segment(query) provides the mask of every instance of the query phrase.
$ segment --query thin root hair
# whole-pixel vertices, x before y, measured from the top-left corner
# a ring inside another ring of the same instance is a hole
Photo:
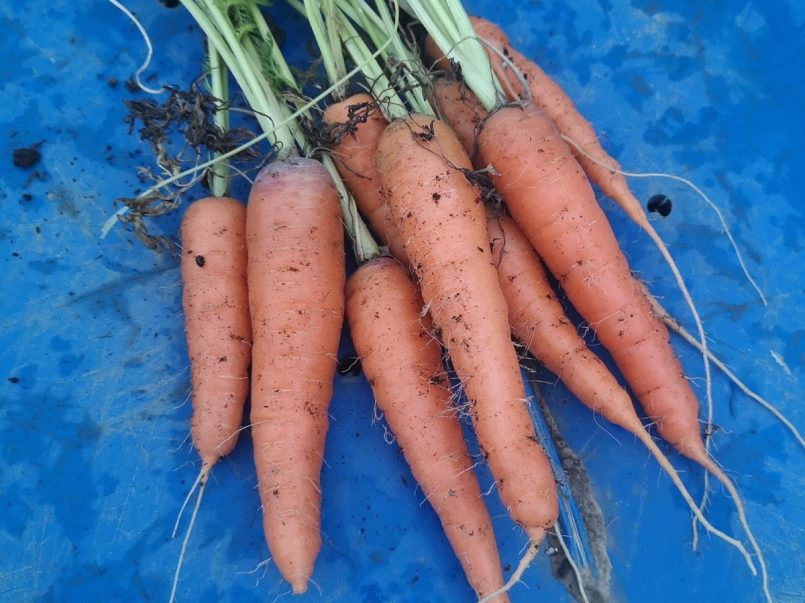
[[[134,73],[134,80],[139,89],[146,93],[156,95],[165,91],[165,86],[158,89],[153,89],[142,83],[140,76],[149,67],[153,54],[153,47],[149,35],[143,26],[134,14],[125,6],[117,0],[107,0],[114,6],[120,10],[136,27],[144,40],[147,50],[145,61],[142,64]]]
[[[611,171],[627,177],[638,178],[664,178],[680,182],[688,186],[698,194],[717,215],[723,230],[731,245],[744,275],[752,286],[760,298],[764,306],[768,306],[768,302],[763,292],[749,273],[742,254],[728,226],[721,210],[697,185],[690,180],[677,175],[661,172],[631,172],[620,170],[616,170],[592,157],[577,143],[569,137],[562,134],[562,138],[578,152],[591,161]]]
[[[206,479],[200,477],[200,486],[198,490],[198,494],[187,530],[182,543],[180,554],[173,580],[172,587],[169,599],[169,603],[175,602],[175,596],[177,588],[181,569],[185,556],[188,544],[198,513],[200,505],[206,486]],[[206,475],[202,467],[202,474]]]
[[[537,555],[539,548],[539,542],[529,541],[526,553],[521,558],[516,569],[505,584],[499,589],[481,598],[477,603],[486,603],[507,592],[520,581],[523,575]]]
[[[578,565],[573,558],[561,532],[558,521],[554,526],[553,531],[567,561],[571,568],[576,579],[580,597],[584,603],[590,603],[585,590],[583,577]]]

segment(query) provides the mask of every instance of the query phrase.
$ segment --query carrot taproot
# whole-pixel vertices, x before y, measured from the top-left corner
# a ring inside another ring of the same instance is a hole
[[[247,217],[248,273],[249,297],[254,338],[251,399],[251,420],[255,459],[265,535],[274,562],[295,593],[305,592],[320,545],[320,476],[328,421],[327,417],[344,306],[345,263],[339,201],[331,178],[319,161],[291,158],[271,163],[260,172],[250,192]]]
[[[193,411],[190,421],[192,440],[202,460],[202,470],[208,471],[221,458],[234,448],[242,419],[245,400],[249,390],[249,366],[251,358],[251,333],[246,276],[247,255],[245,233],[246,208],[242,203],[230,198],[207,198],[194,202],[186,211],[181,225],[183,300],[186,338],[191,372],[191,400]]]
[[[632,432],[639,430],[635,423],[639,423],[630,398],[597,356],[591,352],[564,311],[551,286],[542,263],[528,240],[514,221],[503,213],[487,208],[487,224],[491,249],[501,287],[509,309],[509,321],[514,335],[542,365],[558,377],[579,400],[595,412],[603,415],[610,421]]]
[[[373,161],[378,141],[387,124],[386,120],[372,97],[364,93],[359,93],[329,105],[324,111],[322,119],[334,140],[330,148],[339,174],[355,199],[357,207],[369,222],[374,233],[389,249],[390,253],[402,263],[408,266],[408,260],[398,232],[391,223],[387,208],[380,192],[380,179]]]
[[[507,309],[492,262],[480,192],[466,177],[470,170],[470,161],[456,137],[444,123],[431,117],[413,114],[407,118],[392,122],[380,138],[376,160],[392,217],[400,231],[407,252],[420,283],[422,294],[466,393],[476,435],[496,482],[500,497],[513,520],[522,527],[531,540],[539,542],[547,529],[555,523],[558,513],[557,492],[548,461],[537,441],[529,415],[518,360],[511,344]]]
[[[251,327],[247,286],[246,207],[238,201],[224,197],[211,197],[195,201],[184,214],[181,225],[181,271],[183,286],[182,296],[186,339],[190,363],[192,416],[190,422],[192,441],[201,459],[200,472],[185,500],[174,528],[175,536],[183,510],[191,496],[198,489],[194,511],[184,538],[174,577],[170,599],[174,598],[185,553],[210,471],[220,458],[230,453],[237,443],[246,398],[249,391],[249,367],[251,359]]]
[[[763,577],[764,592],[768,593],[765,566],[762,554],[748,526],[740,496],[732,483],[705,450],[698,424],[698,402],[669,343],[668,333],[661,321],[654,315],[638,281],[632,276],[625,258],[581,168],[550,119],[535,106],[502,107],[487,119],[479,136],[479,150],[483,159],[494,168],[493,180],[513,217],[564,289],[573,305],[594,329],[599,339],[609,352],[647,414],[656,420],[659,434],[681,453],[702,466],[724,485],[734,502],[741,524],[757,554]],[[741,547],[748,565],[754,570],[754,564]]]
[[[512,48],[507,37],[495,24],[480,18],[470,18],[477,34],[498,49],[521,73],[515,73],[503,59],[492,52],[488,52],[491,61],[501,79],[508,83],[507,90],[510,98],[516,98],[520,77],[524,78],[532,102],[539,107],[553,120],[559,131],[570,146],[576,158],[589,178],[610,198],[616,202],[632,221],[648,235],[670,269],[694,321],[702,353],[705,382],[705,394],[707,409],[707,426],[712,425],[713,406],[712,395],[712,383],[708,343],[700,315],[676,262],[659,234],[650,222],[641,204],[632,193],[625,178],[626,174],[617,161],[603,149],[592,126],[578,110],[563,89],[537,65]],[[765,305],[766,299],[745,268],[739,248],[733,244],[740,263],[749,281],[758,292]],[[708,494],[708,481],[705,473],[705,491],[700,508],[704,508]],[[710,435],[708,430],[704,438],[705,452],[709,453]],[[697,539],[694,519],[694,550]],[[725,224],[725,231],[732,242],[729,232]]]
[[[546,368],[558,376],[578,399],[592,410],[636,435],[649,448],[690,505],[691,500],[677,473],[650,437],[634,412],[628,394],[620,387],[600,360],[590,352],[565,316],[545,276],[541,261],[512,219],[497,216],[488,222],[490,241],[500,277],[500,282],[510,308],[510,317],[513,333]],[[434,98],[440,113],[455,131],[469,155],[477,154],[477,134],[487,113],[464,83],[442,74],[433,79]],[[429,36],[426,40],[426,52],[435,59],[437,68],[449,69],[449,64]],[[704,520],[703,524],[707,530],[730,542],[734,541]],[[702,520],[701,507],[690,506],[698,522]],[[482,163],[477,155],[472,162],[477,166]],[[789,428],[791,423],[782,418]],[[501,244],[506,246],[505,256]],[[515,258],[523,260],[518,265]],[[696,345],[701,345],[688,337]]]
[[[697,416],[698,403],[668,342],[667,332],[653,314],[629,267],[582,171],[548,117],[531,105],[524,107],[507,107],[496,112],[486,121],[479,138],[481,156],[495,168],[493,179],[511,214],[564,289],[572,303],[595,330],[598,337],[612,355],[633,391],[651,416],[659,420],[659,433],[686,456],[699,459],[701,442]]]
[[[427,500],[436,512],[469,582],[478,597],[483,597],[500,588],[503,581],[492,525],[477,482],[458,421],[452,409],[449,382],[442,365],[440,346],[433,336],[428,315],[421,316],[423,303],[416,287],[409,279],[406,270],[394,259],[380,257],[363,264],[348,280],[346,294],[346,312],[352,338],[365,375],[371,385],[377,406],[383,414]],[[504,594],[497,601],[507,600]]]

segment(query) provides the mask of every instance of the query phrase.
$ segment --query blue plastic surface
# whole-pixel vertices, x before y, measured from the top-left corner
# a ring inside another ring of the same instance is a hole
[[[141,62],[146,50],[132,25],[108,2],[0,2],[0,139],[3,149],[0,173],[0,435],[0,601],[166,601],[180,542],[170,539],[171,526],[198,467],[188,436],[188,369],[182,333],[179,276],[174,259],[153,255],[121,228],[99,241],[99,227],[114,209],[111,200],[139,188],[134,169],[147,161],[145,149],[123,122],[124,81]],[[764,308],[741,274],[715,217],[688,189],[662,180],[632,182],[642,199],[660,191],[674,198],[674,211],[654,223],[673,251],[706,323],[713,349],[744,379],[801,425],[805,342],[803,253],[805,218],[801,199],[805,184],[804,2],[543,1],[529,2],[471,0],[467,8],[499,22],[516,46],[555,76],[604,138],[604,146],[629,170],[679,172],[700,184],[719,203],[770,305]],[[471,592],[429,506],[422,499],[397,447],[384,444],[382,425],[372,423],[372,398],[363,377],[337,377],[322,481],[324,543],[307,601],[471,601]],[[692,553],[689,513],[670,483],[634,439],[596,419],[543,374],[552,410],[565,437],[584,462],[607,521],[608,548],[612,563],[614,601],[760,601],[762,592],[736,552],[720,542],[704,539],[698,553]],[[715,372],[716,455],[744,493],[750,523],[766,555],[773,593],[778,601],[805,601],[803,545],[803,451],[775,420]],[[272,565],[257,567],[267,557],[247,431],[235,451],[215,469],[187,555],[178,601],[272,601],[288,592]],[[156,43],[152,83],[188,83],[200,73],[201,36],[182,9],[168,10],[155,1],[130,1]],[[651,243],[606,200],[602,201],[634,269],[680,318],[689,317]],[[569,601],[542,552],[511,600]],[[488,497],[504,564],[514,565],[524,541],[493,493]],[[718,489],[709,510],[713,523],[738,534],[735,511]],[[28,171],[11,166],[11,149],[42,141],[42,161]],[[674,339],[688,374],[701,386],[700,356]],[[674,456],[692,492],[701,492],[702,471]],[[281,18],[293,43],[303,38],[303,23]],[[285,50],[304,66],[304,46],[289,42]],[[161,222],[164,232],[175,232],[178,215]],[[492,483],[482,468],[482,488]],[[352,349],[345,333],[342,352]]]

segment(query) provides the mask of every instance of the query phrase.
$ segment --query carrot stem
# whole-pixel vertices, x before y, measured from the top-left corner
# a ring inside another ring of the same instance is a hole
[[[214,121],[217,127],[225,132],[229,129],[229,112],[226,106],[228,99],[228,88],[227,69],[214,45],[207,39],[211,87],[212,95],[222,103],[217,108],[214,115]],[[228,163],[222,162],[209,172],[209,182],[213,195],[221,197],[226,196],[230,182],[230,171]],[[218,158],[220,153],[213,155]]]

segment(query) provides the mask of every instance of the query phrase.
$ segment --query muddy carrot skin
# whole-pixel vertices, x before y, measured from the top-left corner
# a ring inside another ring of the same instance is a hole
[[[441,116],[451,127],[475,166],[480,167],[480,157],[477,152],[477,135],[487,112],[480,104],[473,92],[462,82],[447,76],[441,76],[433,79],[433,94],[435,103]]]
[[[658,429],[663,438],[688,457],[700,459],[704,449],[698,425],[698,402],[671,347],[665,326],[653,313],[640,285],[632,275],[626,260],[581,168],[550,119],[535,106],[502,108],[487,120],[479,138],[480,155],[496,169],[495,184],[513,217],[564,289],[575,307],[595,330],[599,339],[611,354],[633,392],[649,415],[658,420]]]
[[[585,154],[579,153],[573,148],[575,156],[590,180],[597,184],[606,195],[617,202],[633,221],[643,227],[648,227],[647,219],[642,207],[629,188],[618,162],[603,149],[591,124],[578,110],[562,88],[534,62],[528,59],[511,46],[507,37],[495,24],[481,18],[472,17],[471,21],[477,34],[492,44],[509,59],[524,76],[532,102],[543,111],[556,125],[560,133],[568,137],[584,150]],[[526,97],[522,84],[511,68],[498,54],[488,51],[490,61],[512,100]]]

